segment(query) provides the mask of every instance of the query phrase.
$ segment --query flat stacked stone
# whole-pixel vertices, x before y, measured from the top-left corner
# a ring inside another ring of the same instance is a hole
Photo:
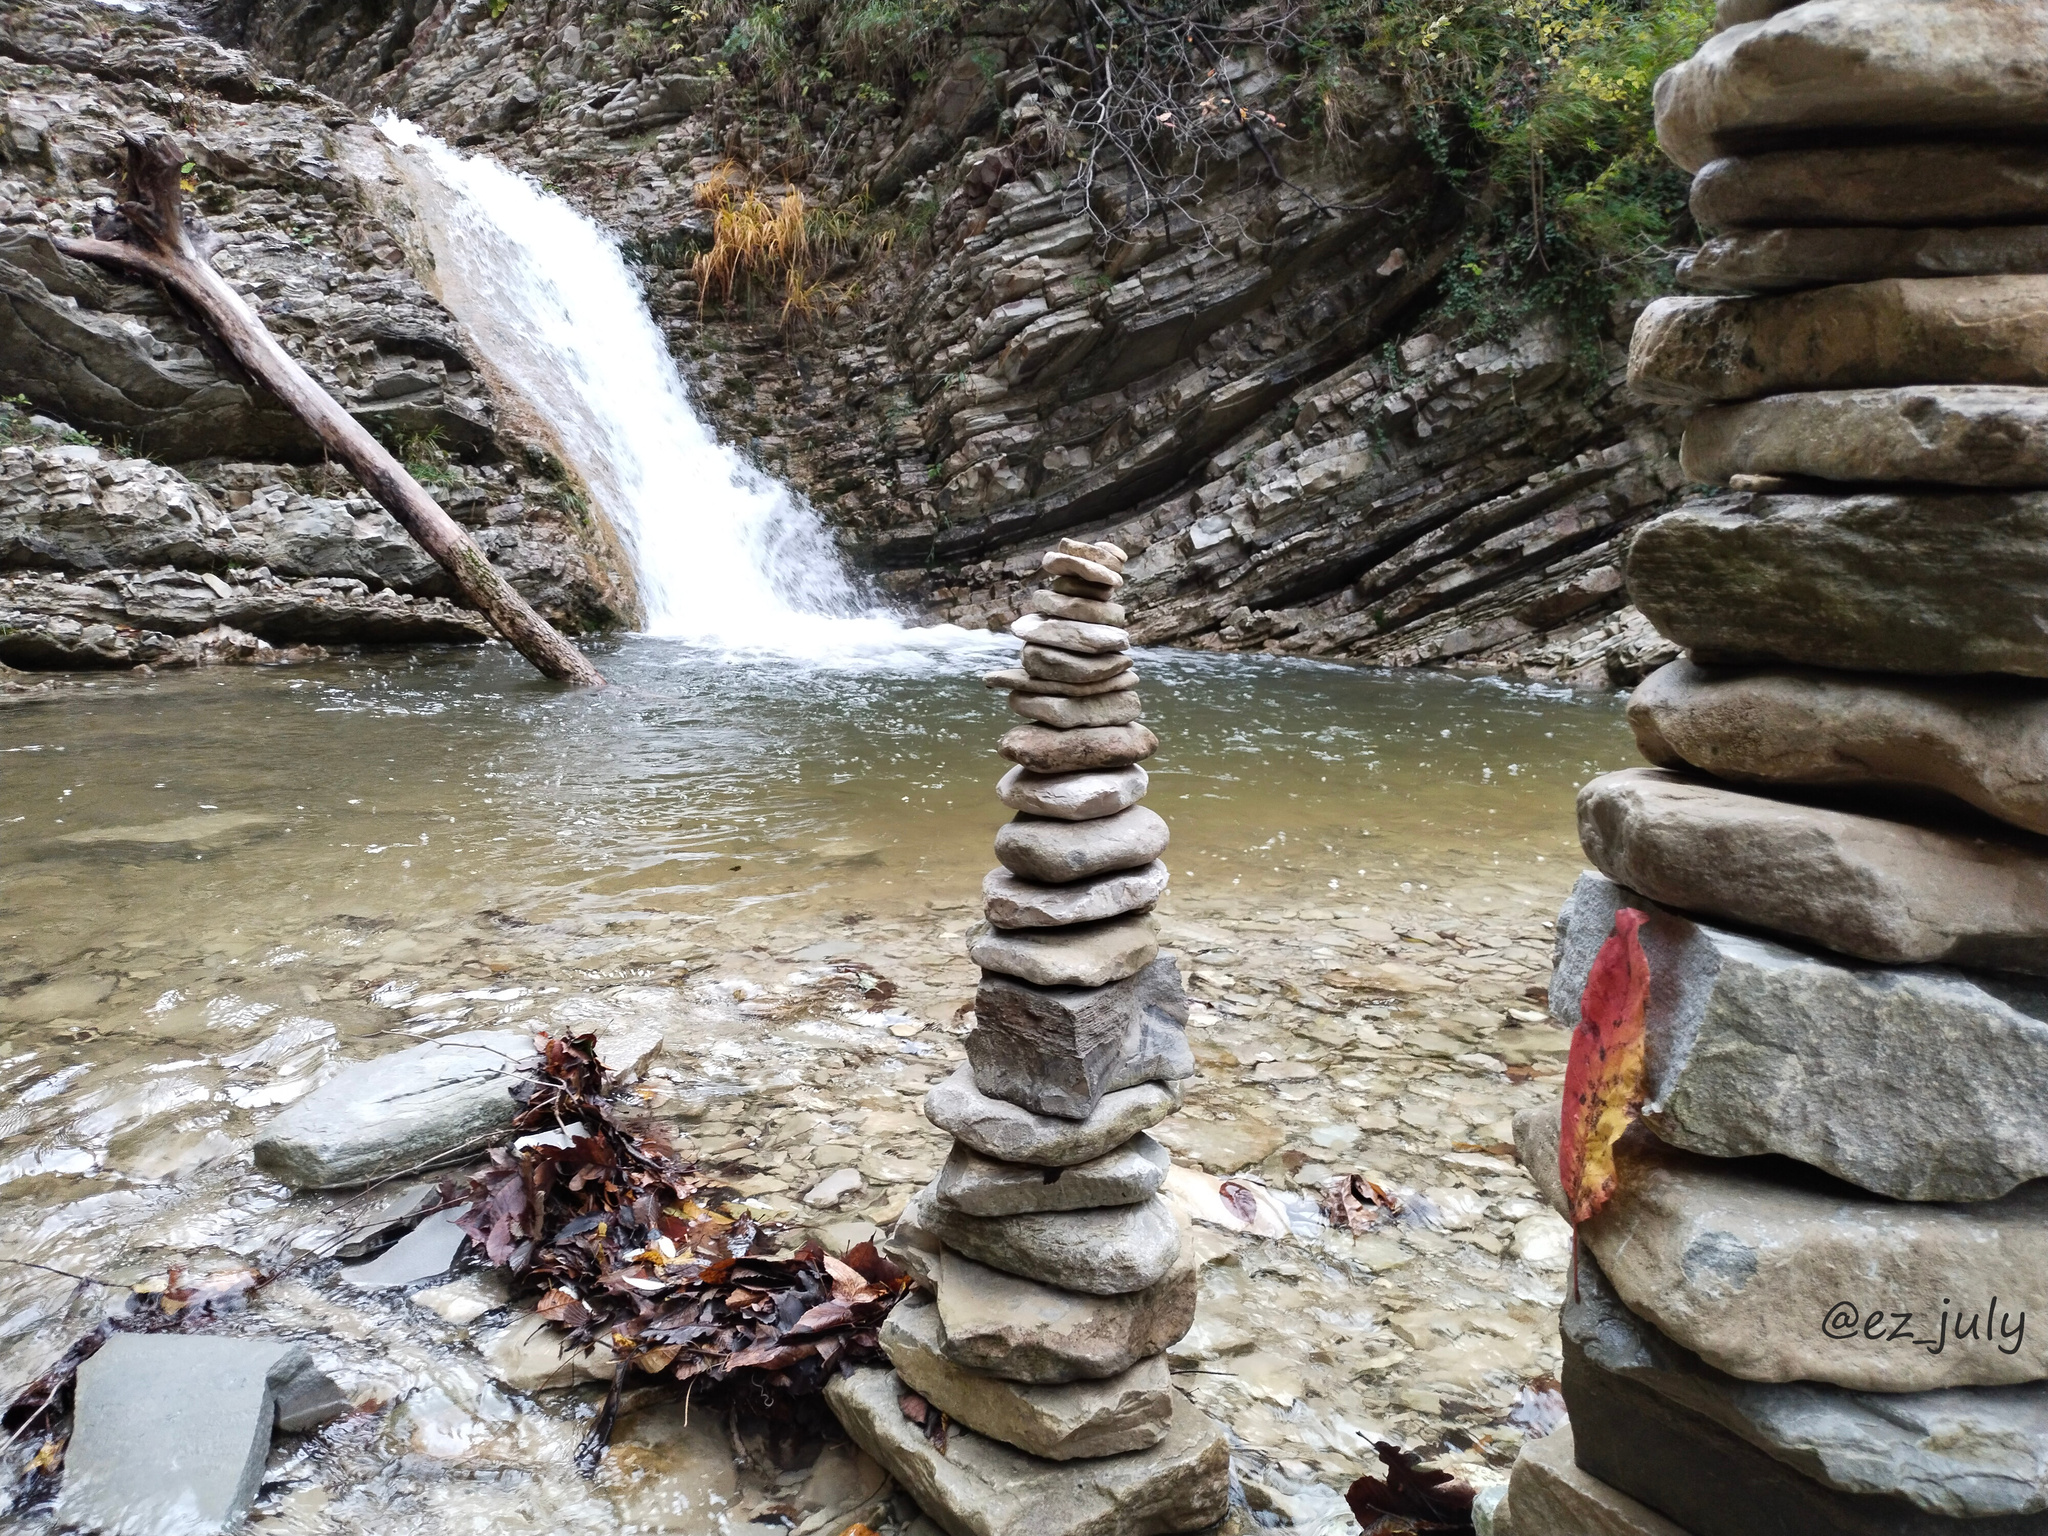
[[[1143,722],[1123,608],[1116,600],[1125,553],[1113,545],[1064,540],[1042,560],[1050,582],[1012,629],[1024,643],[1018,666],[988,676],[1022,720],[999,743],[1012,766],[996,790],[1015,818],[1000,830],[983,892],[986,921],[969,935],[968,952],[981,971],[965,1064],[927,1095],[926,1116],[956,1139],[940,1176],[910,1201],[892,1239],[921,1288],[892,1314],[880,1338],[892,1369],[872,1368],[834,1382],[826,1397],[848,1430],[949,1532],[991,1536],[1189,1532],[1215,1523],[1229,1505],[1228,1454],[1220,1431],[1169,1384],[1164,1353],[1194,1322],[1195,1272],[1182,1226],[1160,1194],[1170,1160],[1146,1130],[1176,1110],[1195,1063],[1184,1032],[1189,1010],[1176,962],[1161,954],[1153,908],[1168,887],[1166,823],[1141,803],[1157,738]],[[908,1392],[948,1419],[944,1450],[897,1407]]]
[[[1591,862],[1558,921],[1551,1012],[1573,1027],[1599,950],[1630,907],[1650,969],[1642,1122],[1618,1146],[1616,1192],[1582,1227],[1562,1335],[1571,1438],[1525,1452],[1510,1494],[1516,1536],[1618,1533],[2048,1536],[2048,850],[2048,7],[2032,0],[1722,0],[1716,35],[1656,87],[1659,140],[1694,177],[1691,208],[1707,242],[1680,270],[1695,294],[1652,303],[1632,338],[1630,382],[1644,399],[1691,409],[1682,455],[1689,478],[1724,487],[1647,525],[1627,556],[1629,594],[1654,627],[1689,653],[1636,690],[1629,721],[1651,767],[1600,776],[1580,793],[1580,839]],[[1562,1210],[1556,1113],[1519,1119],[1517,1148],[1539,1187]]]

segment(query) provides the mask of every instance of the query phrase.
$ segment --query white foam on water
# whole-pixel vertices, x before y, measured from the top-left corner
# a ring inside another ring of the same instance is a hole
[[[740,655],[760,652],[834,665],[893,667],[932,663],[951,653],[1008,650],[1015,641],[949,626],[914,629],[867,601],[844,570],[824,522],[810,504],[719,441],[699,413],[614,239],[598,225],[532,181],[483,156],[463,155],[406,121],[385,114],[376,120],[426,227],[443,300],[464,324],[494,371],[545,420],[563,456],[585,483],[632,559],[647,631]]]

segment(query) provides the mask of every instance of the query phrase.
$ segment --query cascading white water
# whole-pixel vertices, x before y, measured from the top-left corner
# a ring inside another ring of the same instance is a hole
[[[494,370],[536,410],[632,555],[648,632],[740,650],[766,650],[818,659],[957,644],[969,638],[960,630],[906,631],[894,618],[866,606],[837,559],[829,534],[813,507],[718,441],[699,414],[613,238],[563,201],[486,157],[461,155],[409,122],[384,115],[378,123],[427,227],[443,301],[463,321]]]

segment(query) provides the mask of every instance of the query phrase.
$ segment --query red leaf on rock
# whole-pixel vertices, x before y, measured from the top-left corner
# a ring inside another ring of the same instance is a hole
[[[1617,1188],[1614,1145],[1639,1113],[1644,1097],[1645,1027],[1650,985],[1649,965],[1638,936],[1645,915],[1625,907],[1616,913],[1613,931],[1595,958],[1581,1001],[1581,1019],[1571,1038],[1560,1130],[1558,1169],[1574,1226],[1596,1216]]]

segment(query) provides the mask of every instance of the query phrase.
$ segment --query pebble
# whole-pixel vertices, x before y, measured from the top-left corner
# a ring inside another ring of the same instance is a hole
[[[1004,868],[991,871],[983,880],[984,911],[990,923],[1001,929],[1035,929],[1056,928],[1150,910],[1168,888],[1169,874],[1163,862],[1157,860],[1137,868],[1113,872],[1058,886],[1023,880]]]
[[[1098,819],[1130,807],[1144,798],[1149,785],[1149,775],[1143,767],[1133,764],[1121,768],[1042,774],[1017,765],[1006,772],[996,787],[999,800],[1014,810],[1059,820],[1077,821]]]
[[[1159,951],[1157,924],[1145,913],[1130,914],[1061,928],[1007,929],[984,926],[969,937],[968,956],[985,971],[999,972],[1045,988],[1102,987],[1136,974],[1154,960]]]
[[[1047,884],[1062,884],[1117,870],[1138,868],[1160,859],[1171,837],[1164,819],[1144,806],[1133,806],[1108,816],[1078,822],[1021,815],[998,830],[994,849],[1001,864],[1015,875]]]
[[[1143,715],[1142,703],[1134,690],[1122,690],[1086,698],[1067,698],[1016,691],[1009,694],[1008,703],[1012,710],[1028,719],[1062,730],[1123,725],[1136,721]]]

